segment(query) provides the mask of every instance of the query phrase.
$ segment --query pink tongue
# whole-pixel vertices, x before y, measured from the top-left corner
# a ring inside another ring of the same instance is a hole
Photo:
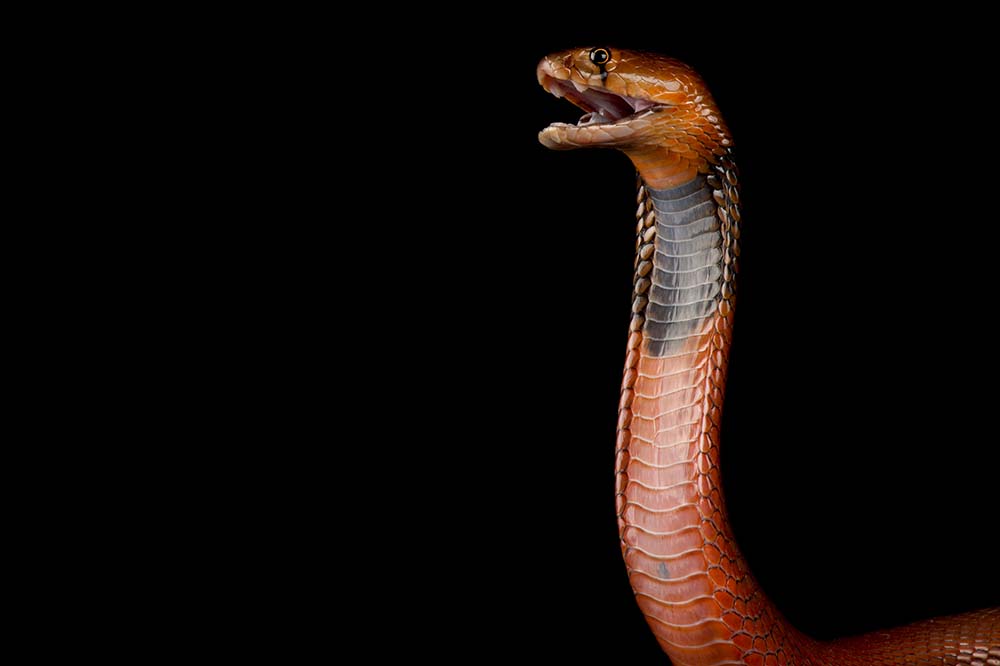
[[[633,113],[634,111],[633,107],[623,99],[617,96],[592,89],[588,89],[585,94],[587,101],[592,105],[604,116],[613,120],[617,120]]]

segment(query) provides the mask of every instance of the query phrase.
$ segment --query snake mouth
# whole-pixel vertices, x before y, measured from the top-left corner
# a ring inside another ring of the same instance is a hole
[[[558,79],[549,75],[544,75],[542,85],[545,90],[558,98],[564,98],[586,112],[576,124],[577,128],[592,125],[616,123],[661,105],[649,100],[626,96],[580,84],[570,80]]]
[[[538,79],[545,90],[557,97],[566,99],[585,112],[575,124],[558,122],[553,123],[540,132],[539,138],[543,145],[553,149],[568,149],[587,146],[622,146],[635,136],[639,129],[634,121],[663,110],[669,105],[616,93],[581,84],[573,80],[558,78],[540,70]]]

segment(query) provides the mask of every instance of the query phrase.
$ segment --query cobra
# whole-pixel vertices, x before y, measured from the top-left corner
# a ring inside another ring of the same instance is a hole
[[[603,47],[563,51],[543,58],[536,71],[543,88],[586,111],[577,124],[554,123],[538,134],[548,148],[609,147],[624,151],[638,171],[637,232],[633,302],[618,420],[615,494],[623,556],[636,600],[662,649],[677,666],[791,666],[1000,665],[1000,608],[986,609],[831,642],[816,641],[800,633],[786,621],[755,580],[737,546],[727,518],[720,477],[720,422],[733,320],[734,288],[739,263],[740,189],[731,136],[703,80],[690,66],[660,55]]]

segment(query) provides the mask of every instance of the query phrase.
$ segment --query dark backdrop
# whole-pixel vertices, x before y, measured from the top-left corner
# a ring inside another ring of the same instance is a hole
[[[629,310],[634,236],[634,172],[624,155],[611,151],[550,152],[537,144],[536,133],[550,121],[574,119],[580,112],[544,93],[535,81],[534,64],[547,52],[583,44],[652,49],[684,59],[705,76],[734,134],[745,202],[742,270],[723,436],[723,480],[734,529],[755,574],[783,612],[802,630],[824,639],[999,603],[995,548],[989,541],[997,506],[993,376],[997,373],[994,347],[996,179],[992,105],[978,91],[993,78],[980,63],[978,37],[948,49],[901,25],[865,30],[856,22],[821,36],[816,23],[761,34],[712,15],[584,22],[582,29],[561,24],[560,13],[541,9],[531,20],[494,25],[492,38],[472,29],[431,38],[419,33],[406,43],[410,123],[394,124],[392,142],[406,148],[391,195],[405,191],[418,215],[399,222],[429,249],[405,259],[423,275],[412,324],[429,340],[419,374],[448,382],[424,413],[434,444],[407,454],[437,472],[423,488],[433,507],[416,540],[438,536],[431,551],[442,570],[427,580],[427,592],[450,591],[439,643],[560,663],[602,652],[636,663],[663,663],[632,598],[620,556],[612,502],[614,427]]]

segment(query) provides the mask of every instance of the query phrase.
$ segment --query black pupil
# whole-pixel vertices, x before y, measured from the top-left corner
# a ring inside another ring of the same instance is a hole
[[[594,63],[599,65],[604,64],[608,61],[609,57],[608,52],[604,49],[596,49],[591,52],[591,58]]]

